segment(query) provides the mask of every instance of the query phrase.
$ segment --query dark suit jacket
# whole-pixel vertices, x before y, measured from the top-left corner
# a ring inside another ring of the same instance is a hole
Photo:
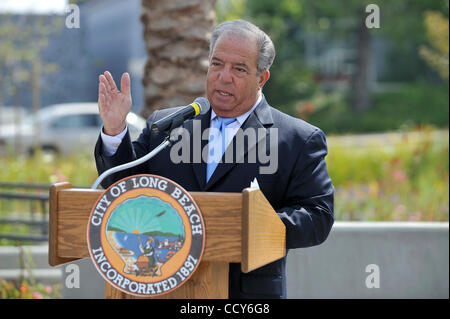
[[[325,136],[321,130],[301,120],[289,116],[271,107],[264,98],[242,125],[243,130],[250,127],[264,129],[256,146],[249,142],[245,150],[243,163],[220,163],[207,183],[205,183],[206,163],[172,163],[170,156],[170,147],[164,150],[147,162],[127,171],[117,172],[103,181],[102,186],[106,188],[114,182],[131,175],[146,173],[159,175],[171,179],[189,191],[232,192],[240,192],[249,186],[251,181],[256,177],[261,190],[286,226],[286,249],[308,247],[320,244],[327,238],[334,221],[333,207],[334,203],[334,190],[324,161],[327,151]],[[240,264],[231,264],[229,275],[229,298],[286,298],[286,278],[285,271],[286,257],[245,274],[240,272]],[[154,112],[147,121],[147,126],[135,142],[131,142],[128,133],[124,138],[116,153],[112,157],[102,156],[102,141],[100,137],[95,148],[96,163],[99,174],[110,168],[136,159],[145,155],[162,142],[165,137],[161,134],[154,134],[149,130],[153,122],[171,113],[175,109],[167,109]],[[258,155],[255,163],[248,163],[248,151],[265,143],[269,150],[271,128],[278,128],[278,170],[273,174],[260,174],[259,167],[269,165],[260,161]],[[202,130],[210,125],[210,111],[197,117],[201,122]],[[184,122],[184,128],[192,133],[193,121]],[[190,150],[193,151],[193,137],[191,133]],[[205,138],[201,143],[202,149],[208,142]],[[193,153],[189,156],[193,161]]]

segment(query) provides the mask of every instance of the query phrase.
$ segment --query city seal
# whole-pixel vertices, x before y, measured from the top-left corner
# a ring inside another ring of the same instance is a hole
[[[144,174],[128,177],[113,184],[102,194],[92,208],[87,229],[87,239],[90,256],[98,271],[109,284],[125,293],[141,297],[151,297],[168,293],[176,289],[187,281],[199,265],[205,247],[205,228],[202,214],[190,194],[175,182],[160,176]]]

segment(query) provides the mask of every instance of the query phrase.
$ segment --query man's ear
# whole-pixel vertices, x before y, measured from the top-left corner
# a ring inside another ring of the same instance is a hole
[[[259,80],[258,85],[259,89],[262,89],[265,83],[266,83],[270,76],[270,72],[268,70],[263,70],[259,76]]]

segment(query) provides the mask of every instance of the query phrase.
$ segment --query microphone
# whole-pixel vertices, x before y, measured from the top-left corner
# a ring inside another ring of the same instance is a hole
[[[170,131],[175,128],[182,125],[184,121],[193,118],[197,116],[201,113],[204,114],[209,110],[210,106],[209,101],[205,98],[199,97],[194,100],[194,102],[167,116],[159,120],[152,124],[151,129],[153,133],[162,132],[166,132]]]
[[[205,114],[209,111],[210,105],[208,99],[201,97],[197,97],[194,102],[167,116],[155,122],[151,127],[152,132],[166,132],[183,124],[185,120],[192,118],[201,114]],[[173,144],[175,142],[170,138],[166,138],[160,145],[144,156],[137,159],[131,162],[110,168],[101,174],[94,183],[91,189],[97,189],[103,179],[112,174],[117,172],[137,166],[149,160],[159,153],[159,152]]]

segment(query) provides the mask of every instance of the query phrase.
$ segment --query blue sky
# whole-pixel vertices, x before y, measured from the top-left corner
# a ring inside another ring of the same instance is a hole
[[[68,0],[0,0],[0,13],[52,13],[65,14],[65,9],[68,3]]]

